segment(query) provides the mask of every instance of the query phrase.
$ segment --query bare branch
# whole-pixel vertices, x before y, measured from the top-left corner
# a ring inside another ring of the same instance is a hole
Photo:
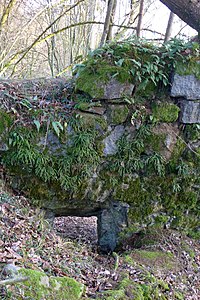
[[[11,278],[0,281],[0,286],[7,285],[15,284],[16,283],[23,282],[29,280],[29,277],[13,277],[15,278]]]
[[[0,32],[1,32],[3,27],[7,21],[10,13],[15,4],[17,0],[10,0],[1,18],[0,25]]]

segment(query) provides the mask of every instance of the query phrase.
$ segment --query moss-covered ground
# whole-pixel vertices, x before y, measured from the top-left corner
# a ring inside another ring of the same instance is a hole
[[[121,300],[128,299],[148,300],[159,299],[167,300],[184,299],[197,299],[200,292],[199,287],[200,249],[198,241],[193,240],[175,231],[153,228],[136,233],[134,229],[130,227],[126,234],[122,237],[122,242],[116,253],[104,256],[98,253],[96,246],[64,238],[53,230],[44,219],[43,213],[36,209],[31,207],[25,198],[12,195],[1,188],[0,201],[0,224],[1,228],[0,237],[1,244],[0,255],[0,280],[8,279],[3,270],[7,264],[13,264],[20,269],[19,276],[29,278],[24,282],[0,286],[0,296],[2,300],[14,300],[37,299],[41,300],[54,299],[68,300],[89,299]]]

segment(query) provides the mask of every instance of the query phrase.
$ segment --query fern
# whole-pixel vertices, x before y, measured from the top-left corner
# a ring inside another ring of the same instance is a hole
[[[150,157],[147,158],[145,163],[148,169],[152,170],[153,169],[156,173],[157,174],[160,176],[164,176],[165,174],[165,164],[164,166],[165,161],[163,157],[159,154],[157,153],[152,154]]]

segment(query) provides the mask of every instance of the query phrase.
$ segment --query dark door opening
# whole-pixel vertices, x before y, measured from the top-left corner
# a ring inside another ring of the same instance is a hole
[[[83,243],[93,245],[91,246],[97,245],[97,217],[94,216],[90,217],[81,217],[69,216],[67,217],[56,217],[54,221],[54,229],[61,235],[65,238],[77,241]]]

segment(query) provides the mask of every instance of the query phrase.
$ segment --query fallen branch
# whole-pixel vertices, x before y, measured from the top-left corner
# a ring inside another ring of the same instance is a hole
[[[13,277],[15,278],[11,278],[0,281],[0,286],[7,285],[15,284],[16,283],[23,282],[29,280],[29,277]]]

